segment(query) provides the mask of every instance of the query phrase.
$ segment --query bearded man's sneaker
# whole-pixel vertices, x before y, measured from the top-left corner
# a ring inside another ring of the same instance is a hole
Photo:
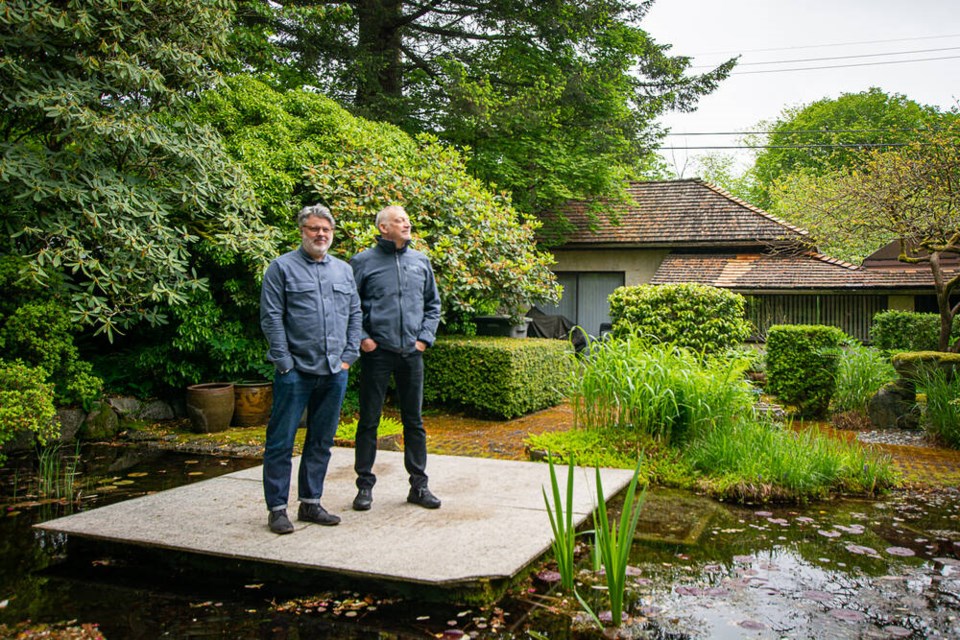
[[[333,526],[339,524],[342,519],[338,516],[328,513],[321,505],[317,504],[300,503],[298,514],[298,520],[303,521],[310,522],[325,526]]]

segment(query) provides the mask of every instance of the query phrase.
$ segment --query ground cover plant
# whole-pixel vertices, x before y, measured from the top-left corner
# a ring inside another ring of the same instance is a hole
[[[917,377],[918,385],[925,393],[925,401],[922,405],[924,429],[936,439],[953,448],[960,448],[960,379],[955,370],[950,374],[942,367],[927,366],[920,368]]]
[[[801,502],[838,493],[875,494],[892,487],[898,480],[889,458],[859,445],[832,437],[802,423],[779,424],[754,408],[756,395],[742,376],[746,364],[733,355],[704,360],[678,347],[653,344],[629,337],[613,339],[596,347],[584,361],[572,394],[577,429],[567,432],[546,433],[527,439],[534,449],[548,449],[560,457],[575,456],[582,462],[602,460],[608,465],[631,468],[641,452],[645,458],[640,479],[664,485],[698,489],[722,499]]]

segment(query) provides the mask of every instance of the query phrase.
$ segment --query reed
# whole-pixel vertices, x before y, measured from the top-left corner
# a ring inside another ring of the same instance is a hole
[[[72,501],[75,497],[75,486],[80,457],[80,444],[77,442],[73,453],[65,457],[61,443],[57,442],[39,449],[38,457],[37,494],[42,498]]]
[[[626,594],[626,577],[630,551],[645,494],[645,490],[636,496],[640,466],[638,461],[626,493],[619,523],[609,521],[599,468],[596,468],[596,484],[598,504],[594,517],[595,543],[603,569],[610,606],[611,620],[616,627],[621,626]],[[588,607],[588,612],[599,625],[598,619]],[[582,606],[586,606],[585,602],[581,599]]]
[[[951,447],[960,448],[960,372],[956,372],[951,376],[941,367],[921,369],[918,376],[918,384],[926,393],[926,401],[922,408],[924,416],[924,428],[933,436]]]
[[[714,479],[718,492],[736,498],[742,497],[799,500],[827,497],[833,491],[851,491],[871,493],[888,488],[896,482],[896,473],[888,457],[862,448],[858,443],[844,441],[811,428],[800,430],[757,418],[745,418],[706,433],[684,451],[684,455],[691,467]]]
[[[856,411],[865,413],[870,399],[883,386],[897,378],[896,372],[888,356],[878,349],[863,345],[858,342],[853,342],[841,351],[838,363],[836,390],[833,397],[833,408],[835,412]]]
[[[700,430],[748,410],[753,401],[749,386],[742,376],[748,362],[741,359],[703,359],[684,349],[671,345],[656,344],[635,336],[627,336],[602,343],[590,352],[573,382],[572,401],[575,422],[578,427],[590,429],[618,428],[635,430],[667,443],[683,441]]]
[[[569,458],[565,498],[562,498],[554,465],[553,455],[548,455],[549,470],[550,474],[552,503],[544,488],[542,491],[553,534],[552,548],[558,571],[561,577],[561,586],[571,594],[575,588],[575,543],[576,531],[573,525],[573,483],[575,463],[573,457]]]

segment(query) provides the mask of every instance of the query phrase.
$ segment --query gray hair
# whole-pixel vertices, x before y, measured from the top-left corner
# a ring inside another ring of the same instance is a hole
[[[385,216],[389,214],[398,213],[406,213],[404,208],[399,205],[390,205],[385,207],[378,212],[375,219],[375,226],[379,229],[380,225],[383,221]]]
[[[308,206],[306,206],[301,209],[297,217],[298,227],[302,227],[310,216],[320,217],[330,222],[331,226],[335,228],[336,223],[334,218],[329,209],[323,205],[319,204]]]

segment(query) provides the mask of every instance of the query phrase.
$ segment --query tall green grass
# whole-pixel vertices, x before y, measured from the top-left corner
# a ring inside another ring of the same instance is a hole
[[[850,442],[825,434],[814,428],[795,430],[786,425],[755,419],[742,419],[705,433],[685,450],[684,456],[693,468],[709,476],[710,492],[721,497],[760,499],[783,501],[801,501],[812,498],[824,498],[836,491],[871,495],[896,483],[896,473],[888,457],[865,449],[856,442]]]
[[[574,377],[571,396],[576,426],[589,429],[602,429],[613,427],[632,430],[666,442],[681,442],[696,432],[749,410],[753,400],[750,388],[742,376],[748,362],[741,359],[702,359],[687,350],[671,345],[656,344],[635,336],[628,336],[604,342],[591,351]]]
[[[960,376],[956,371],[953,376],[948,376],[946,371],[939,367],[922,369],[918,375],[918,384],[926,393],[926,402],[923,408],[924,418],[924,427],[927,432],[951,447],[960,448]]]
[[[548,455],[552,503],[544,488],[542,491],[553,534],[552,548],[563,588],[572,594],[575,588],[575,547],[576,529],[573,525],[573,508],[574,474],[575,464],[572,456],[569,460],[565,495],[565,499],[561,495],[554,464],[553,456]]]
[[[833,409],[837,412],[853,411],[866,412],[869,400],[884,385],[896,379],[897,375],[889,357],[877,349],[854,342],[841,351],[838,364],[837,385],[833,398]]]

